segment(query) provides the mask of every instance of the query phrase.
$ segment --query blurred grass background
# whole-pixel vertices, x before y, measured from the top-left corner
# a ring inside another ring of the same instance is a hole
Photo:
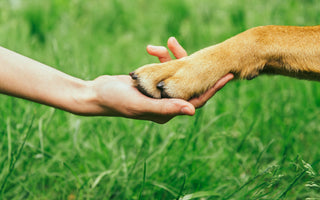
[[[318,144],[320,129],[320,87],[318,83],[276,76],[262,76],[251,81],[235,81],[230,83],[192,117],[178,117],[163,126],[149,122],[117,118],[96,117],[92,118],[80,117],[55,109],[7,96],[0,95],[0,199],[208,199],[320,199],[320,150]],[[316,25],[320,23],[319,2],[312,0],[263,1],[235,0],[214,1],[170,0],[153,1],[141,0],[111,0],[107,1],[61,0],[42,1],[30,0],[1,0],[0,5],[0,45],[54,67],[67,73],[85,79],[92,79],[103,74],[127,74],[134,69],[147,63],[158,62],[156,58],[147,55],[145,48],[147,44],[164,45],[170,36],[175,36],[189,53],[224,40],[251,27],[273,24],[278,25]]]

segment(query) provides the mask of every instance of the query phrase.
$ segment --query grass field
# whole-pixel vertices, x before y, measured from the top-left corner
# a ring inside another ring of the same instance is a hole
[[[150,122],[117,118],[95,117],[80,117],[58,110],[16,98],[0,95],[0,199],[122,199],[200,199],[320,199],[320,149],[318,142],[320,138],[320,84],[277,76],[262,76],[250,81],[232,81],[192,117],[178,117],[163,126]],[[106,1],[64,0],[39,1],[33,0],[0,0],[0,45],[47,64],[72,75],[85,79],[92,79],[103,74],[125,74],[144,64],[159,61],[145,53],[146,44],[165,45],[168,37],[175,36],[190,53],[207,46],[218,43],[240,32],[252,27],[271,24],[292,25],[315,25],[320,23],[320,4],[313,0],[262,1],[236,0],[212,1],[172,0],[150,1],[110,0]]]

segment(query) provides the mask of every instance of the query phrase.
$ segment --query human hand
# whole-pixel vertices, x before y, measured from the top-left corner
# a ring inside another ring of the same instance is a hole
[[[228,74],[217,82],[214,86],[201,96],[190,100],[189,102],[181,99],[154,99],[146,96],[139,92],[136,88],[132,86],[132,81],[130,76],[123,75],[115,76],[102,76],[90,82],[90,87],[95,91],[94,106],[85,112],[85,115],[95,115],[120,116],[130,118],[148,120],[160,123],[165,123],[177,115],[194,115],[195,109],[203,106],[206,102],[210,98],[229,81],[233,78],[233,74]],[[148,53],[159,58],[160,62],[166,62],[171,60],[170,54],[166,48],[161,46],[149,46],[147,48]],[[168,47],[177,59],[187,56],[186,52],[180,45],[175,38],[171,37],[168,41]]]
[[[95,115],[116,116],[153,121],[161,124],[168,121],[177,115],[193,115],[195,111],[193,105],[186,101],[179,99],[154,99],[144,95],[133,86],[131,77],[126,75],[119,75],[115,76],[101,76],[91,82],[92,87],[97,95],[95,99],[99,99],[95,104],[98,106],[93,107],[90,112],[86,111],[86,114],[91,115]]]

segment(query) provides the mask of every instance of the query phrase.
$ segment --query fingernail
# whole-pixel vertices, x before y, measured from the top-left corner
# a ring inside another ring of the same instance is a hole
[[[189,107],[185,106],[186,107],[182,107],[181,112],[183,114],[188,115],[192,115],[193,114],[191,109]]]
[[[169,39],[176,43],[177,43],[177,39],[173,36],[172,35]]]
[[[154,49],[155,49],[155,46],[153,45],[147,45],[147,48]]]

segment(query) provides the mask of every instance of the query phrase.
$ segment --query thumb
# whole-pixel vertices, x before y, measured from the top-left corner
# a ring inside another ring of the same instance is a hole
[[[189,115],[191,116],[195,114],[195,107],[190,103],[184,100],[180,99],[157,99],[156,101],[152,101],[155,103],[149,104],[150,107],[149,108],[151,113],[163,115]]]

